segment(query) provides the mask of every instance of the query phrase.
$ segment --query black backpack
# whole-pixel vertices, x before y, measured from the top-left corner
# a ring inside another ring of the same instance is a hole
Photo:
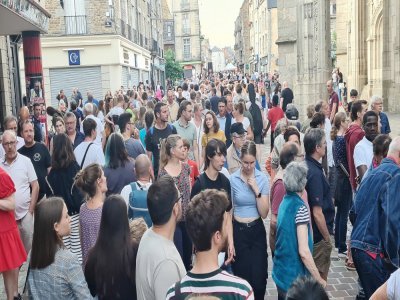
[[[263,126],[263,120],[261,111],[258,105],[254,102],[252,102],[250,107],[249,110],[249,111],[252,116],[253,120],[253,124],[254,128],[253,127],[254,134],[255,136],[259,136],[262,134]]]

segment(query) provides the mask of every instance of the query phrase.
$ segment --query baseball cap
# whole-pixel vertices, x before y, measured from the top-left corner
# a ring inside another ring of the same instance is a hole
[[[242,123],[238,122],[239,123],[235,123],[231,125],[230,132],[231,134],[235,133],[239,135],[246,133],[246,130],[244,128]]]
[[[287,119],[290,120],[298,120],[299,116],[299,113],[297,109],[294,105],[295,104],[288,104],[286,110],[285,114]]]

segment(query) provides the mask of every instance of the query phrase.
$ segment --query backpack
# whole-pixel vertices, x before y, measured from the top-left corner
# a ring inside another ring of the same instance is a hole
[[[263,126],[263,122],[261,110],[255,102],[252,102],[250,107],[249,110],[250,114],[251,114],[253,119],[254,133],[255,137],[256,135],[258,136],[262,134]]]
[[[138,182],[134,182],[130,184],[131,189],[131,193],[129,195],[129,203],[128,215],[129,219],[132,219],[142,217],[145,221],[148,227],[152,227],[152,222],[148,211],[147,204],[147,196],[148,190],[144,190],[144,189]]]

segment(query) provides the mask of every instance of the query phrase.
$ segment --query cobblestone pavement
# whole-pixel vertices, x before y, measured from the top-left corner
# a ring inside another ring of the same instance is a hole
[[[349,271],[345,268],[344,261],[337,258],[337,251],[333,250],[331,257],[331,267],[329,272],[327,289],[330,299],[341,299],[345,300],[350,299],[354,299],[358,291],[357,282],[357,273],[354,271]],[[269,274],[269,278],[267,282],[267,289],[265,297],[267,300],[277,299],[277,290],[271,276],[272,264],[271,256],[269,252],[269,260],[268,264]],[[387,113],[389,118],[392,131],[391,136],[394,137],[400,135],[400,114]],[[262,159],[261,164],[264,169],[264,163],[269,151],[269,137],[265,137],[266,144],[262,148]],[[19,280],[19,290],[22,292],[26,276],[26,265],[24,265],[20,273]],[[2,277],[0,273],[0,300],[4,300],[6,299]],[[269,216],[265,221],[267,232],[269,232]]]

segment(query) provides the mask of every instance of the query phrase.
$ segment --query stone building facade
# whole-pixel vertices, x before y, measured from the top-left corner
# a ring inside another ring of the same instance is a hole
[[[189,78],[193,76],[198,76],[201,74],[203,63],[202,57],[201,38],[199,11],[199,5],[198,0],[168,0],[168,4],[174,19],[175,41],[175,55],[176,61],[183,65],[184,77]]]
[[[372,95],[382,95],[384,103],[384,109],[394,112],[400,112],[400,102],[398,98],[400,87],[400,36],[399,32],[400,24],[400,2],[396,0],[350,0],[336,0],[337,15],[336,19],[337,37],[337,65],[343,74],[349,90],[353,88],[358,90],[361,98],[368,100]]]
[[[294,102],[298,107],[303,116],[307,105],[314,103],[320,99],[327,99],[326,82],[330,77],[332,67],[330,53],[330,5],[329,1],[319,0],[287,0],[285,1],[277,1],[278,27],[278,38],[276,42],[278,46],[278,64],[280,79],[282,81],[287,81],[294,92]]]
[[[250,66],[248,62],[250,58],[251,54],[250,30],[249,7],[249,0],[244,0],[242,5],[240,9],[239,15],[235,22],[235,33],[234,31],[235,39],[235,44],[234,46],[236,63],[239,69],[243,72],[250,72]]]
[[[160,82],[164,86],[163,39],[163,28],[161,4],[161,0],[112,0],[106,1],[84,0],[66,1],[46,0],[46,9],[53,15],[50,20],[48,33],[42,37],[43,70],[44,84],[46,92],[46,101],[48,105],[57,105],[56,96],[62,88],[68,97],[74,88],[79,88],[85,98],[87,92],[91,92],[97,100],[103,98],[107,91],[115,91],[123,86],[125,90],[137,85],[141,81],[155,86]],[[21,67],[21,77],[25,70]]]

